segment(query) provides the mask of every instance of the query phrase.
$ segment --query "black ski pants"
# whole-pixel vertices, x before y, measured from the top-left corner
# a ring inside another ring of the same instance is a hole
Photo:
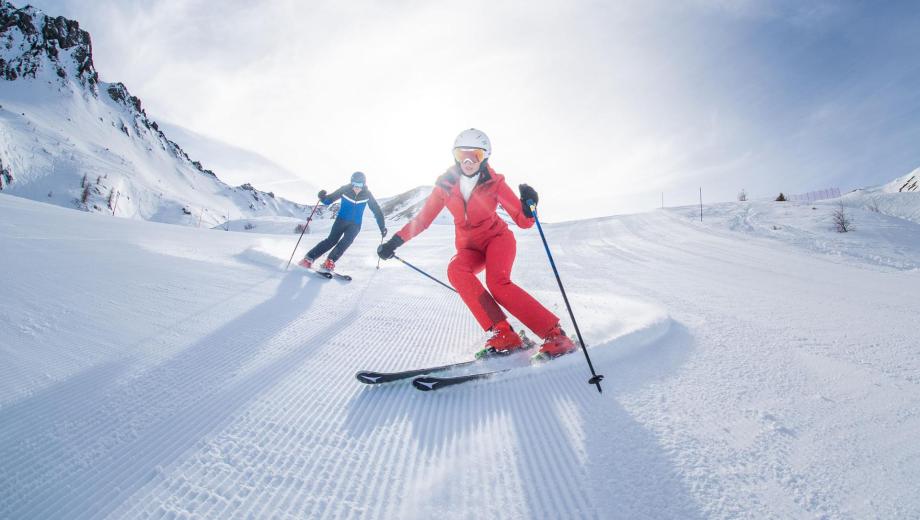
[[[357,236],[361,228],[362,224],[342,219],[336,219],[331,229],[328,237],[320,242],[309,251],[306,256],[310,259],[314,260],[328,251],[332,249],[331,253],[327,257],[336,263],[349,247]]]

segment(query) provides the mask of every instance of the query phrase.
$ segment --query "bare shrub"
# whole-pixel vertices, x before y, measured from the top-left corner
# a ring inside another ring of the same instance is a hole
[[[845,206],[841,203],[834,211],[833,216],[833,221],[837,232],[843,233],[848,232],[853,230],[852,221],[847,213]]]

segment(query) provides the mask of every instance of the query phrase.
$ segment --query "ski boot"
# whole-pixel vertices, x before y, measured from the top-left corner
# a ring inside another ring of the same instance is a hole
[[[315,260],[308,258],[310,257],[304,257],[299,263],[298,261],[298,265],[307,269],[312,269],[312,265],[314,261]]]
[[[539,352],[532,357],[536,361],[545,361],[576,351],[577,345],[568,337],[558,324],[544,337],[544,342],[540,348]]]
[[[327,272],[331,273],[334,271],[335,267],[335,263],[332,259],[328,258],[323,262],[322,266],[321,264],[321,269]]]
[[[525,347],[525,343],[521,336],[515,332],[506,320],[502,320],[494,325],[491,330],[493,334],[486,342],[485,348],[475,353],[475,359],[481,359],[498,355],[506,355]]]

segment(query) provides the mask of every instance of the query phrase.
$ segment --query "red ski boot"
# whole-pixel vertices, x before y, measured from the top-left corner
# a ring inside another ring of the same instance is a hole
[[[320,268],[330,273],[334,271],[335,267],[335,262],[329,258],[327,258],[323,263]]]
[[[567,337],[565,333],[558,324],[544,337],[544,342],[537,354],[532,357],[538,360],[547,360],[567,354],[576,350],[576,345],[571,339]]]
[[[298,265],[307,269],[312,269],[312,265],[314,260],[307,257],[304,257],[299,263],[298,261]]]
[[[491,330],[493,333],[492,337],[487,340],[485,347],[474,355],[478,359],[495,355],[507,355],[524,346],[523,339],[511,327],[506,319],[494,325]]]

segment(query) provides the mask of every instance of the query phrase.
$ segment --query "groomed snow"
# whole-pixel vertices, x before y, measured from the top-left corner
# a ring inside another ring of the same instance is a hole
[[[537,368],[518,368],[494,379],[425,394],[404,383],[369,388],[354,380],[356,370],[412,368],[466,359],[485,338],[457,296],[392,260],[376,270],[378,236],[371,221],[339,266],[354,282],[327,281],[285,265],[297,238],[288,222],[267,223],[243,234],[92,215],[0,194],[0,242],[4,269],[0,305],[0,518],[756,518],[908,518],[920,516],[920,356],[916,297],[920,288],[917,223],[851,207],[857,232],[834,234],[828,219],[834,205],[800,206],[761,202],[706,207],[702,224],[694,207],[544,226],[595,365],[605,377],[603,395],[586,383],[589,375],[581,352]],[[535,228],[520,232],[514,278],[563,317],[565,311]],[[402,257],[442,278],[453,250],[451,226],[437,225],[399,250]],[[326,222],[304,237],[298,256],[323,236]]]

